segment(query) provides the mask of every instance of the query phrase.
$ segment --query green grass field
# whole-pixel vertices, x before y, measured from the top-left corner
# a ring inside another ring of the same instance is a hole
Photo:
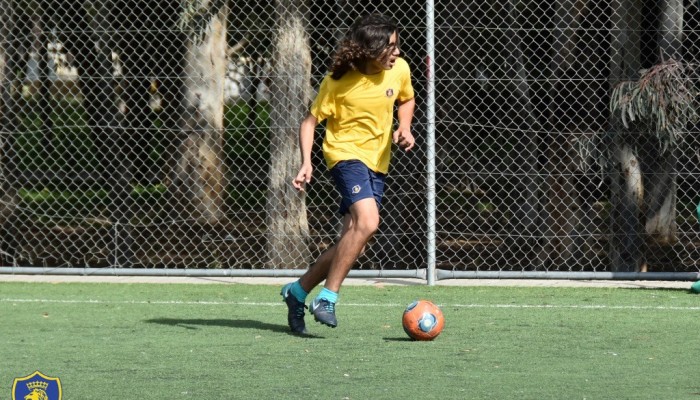
[[[38,371],[61,380],[64,399],[367,399],[696,399],[700,397],[700,296],[683,290],[584,288],[432,287],[424,286],[345,286],[338,307],[339,328],[329,329],[306,318],[312,337],[299,337],[287,334],[286,311],[276,286],[232,284],[193,285],[175,284],[59,283],[0,283],[0,399],[10,399],[13,380]],[[446,319],[445,331],[433,342],[409,341],[401,327],[401,311],[414,298],[427,298],[441,305]]]

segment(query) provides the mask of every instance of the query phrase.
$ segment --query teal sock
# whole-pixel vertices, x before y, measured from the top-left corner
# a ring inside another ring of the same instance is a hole
[[[308,294],[303,288],[300,284],[299,280],[298,280],[292,284],[290,288],[290,291],[295,298],[299,301],[303,303],[305,301]]]
[[[332,303],[337,303],[339,297],[338,293],[332,291],[324,287],[321,291],[317,297],[318,298],[325,299]]]

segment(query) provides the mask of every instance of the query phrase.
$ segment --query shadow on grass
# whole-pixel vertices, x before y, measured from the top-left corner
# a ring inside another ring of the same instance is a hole
[[[285,325],[264,323],[264,322],[252,320],[214,319],[188,319],[166,318],[155,318],[144,321],[150,323],[181,327],[187,329],[198,329],[202,326],[210,327],[214,326],[232,328],[250,329],[265,330],[277,333],[284,333],[293,336],[308,338],[321,338],[321,337],[309,334],[295,334],[289,331],[289,327]]]
[[[386,337],[385,336],[384,341],[391,342],[413,342],[414,340],[408,337]]]

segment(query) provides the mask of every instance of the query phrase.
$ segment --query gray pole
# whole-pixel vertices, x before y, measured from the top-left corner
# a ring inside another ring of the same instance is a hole
[[[435,168],[435,96],[434,73],[434,0],[427,0],[426,9],[427,63],[427,135],[426,139],[427,145],[427,247],[427,284],[431,286],[435,285],[436,271],[436,217]]]

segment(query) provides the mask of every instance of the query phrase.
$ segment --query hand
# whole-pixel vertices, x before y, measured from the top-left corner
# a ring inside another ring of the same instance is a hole
[[[405,128],[399,127],[393,134],[393,142],[403,149],[407,152],[413,148],[415,144],[415,140],[409,128]]]
[[[302,165],[297,175],[292,183],[294,187],[298,190],[304,192],[306,184],[310,183],[312,175],[313,169],[312,165]]]

